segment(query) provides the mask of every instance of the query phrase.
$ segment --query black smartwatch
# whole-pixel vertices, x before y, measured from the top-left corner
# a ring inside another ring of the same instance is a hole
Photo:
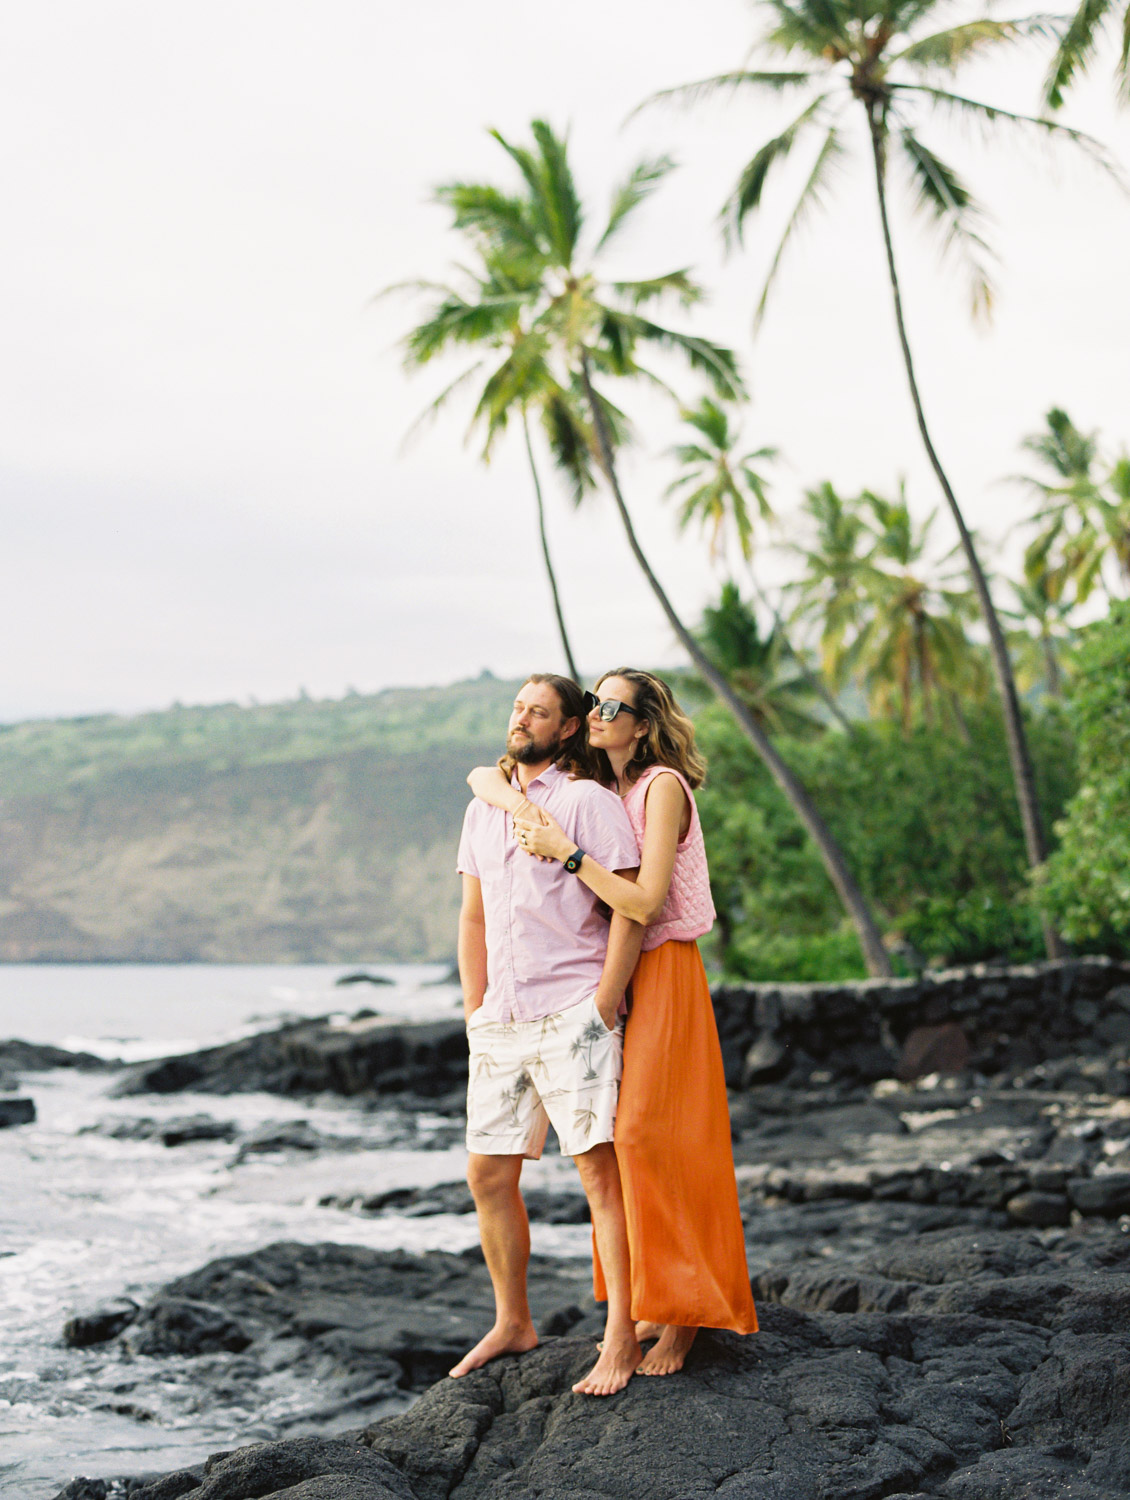
[[[564,862],[564,869],[570,873],[574,874],[578,873],[582,861],[585,856],[585,852],[578,847]]]

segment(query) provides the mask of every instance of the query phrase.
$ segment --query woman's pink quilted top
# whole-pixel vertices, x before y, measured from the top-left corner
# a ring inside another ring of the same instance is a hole
[[[672,878],[666,902],[658,919],[648,927],[641,947],[650,951],[669,939],[686,940],[696,939],[710,930],[716,916],[710,890],[708,867],[700,822],[692,791],[686,779],[671,767],[652,766],[636,781],[622,801],[642,851],[644,837],[647,788],[657,774],[676,775],[686,792],[691,810],[691,821],[685,838],[678,844]]]

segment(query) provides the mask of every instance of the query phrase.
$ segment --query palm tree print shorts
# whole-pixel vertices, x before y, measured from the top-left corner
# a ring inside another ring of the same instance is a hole
[[[535,1160],[541,1156],[550,1122],[556,1131],[563,1154],[575,1156],[613,1138],[622,1067],[623,1022],[609,1032],[592,996],[564,1011],[533,1021],[498,1022],[473,1014],[467,1027],[470,1056],[467,1150],[486,1155],[521,1155]]]

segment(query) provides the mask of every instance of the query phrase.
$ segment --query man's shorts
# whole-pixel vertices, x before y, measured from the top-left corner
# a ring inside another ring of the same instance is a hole
[[[563,1154],[578,1156],[599,1144],[612,1141],[622,1068],[623,1022],[609,1032],[592,996],[563,1011],[535,1021],[498,1022],[482,1017],[481,1010],[472,1015],[467,1027],[470,1053],[467,1147],[472,1152],[488,1155],[519,1155],[536,1159],[542,1154],[549,1122],[554,1126]]]

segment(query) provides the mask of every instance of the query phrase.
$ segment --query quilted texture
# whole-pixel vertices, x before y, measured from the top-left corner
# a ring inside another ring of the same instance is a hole
[[[671,768],[655,766],[648,769],[631,788],[622,801],[639,844],[643,846],[647,789],[656,774],[675,774],[687,793],[691,807],[691,822],[686,837],[678,846],[668,897],[660,916],[647,930],[642,946],[646,952],[669,940],[693,940],[711,930],[716,915],[711,895],[705,847],[697,808],[690,786],[682,775]]]

